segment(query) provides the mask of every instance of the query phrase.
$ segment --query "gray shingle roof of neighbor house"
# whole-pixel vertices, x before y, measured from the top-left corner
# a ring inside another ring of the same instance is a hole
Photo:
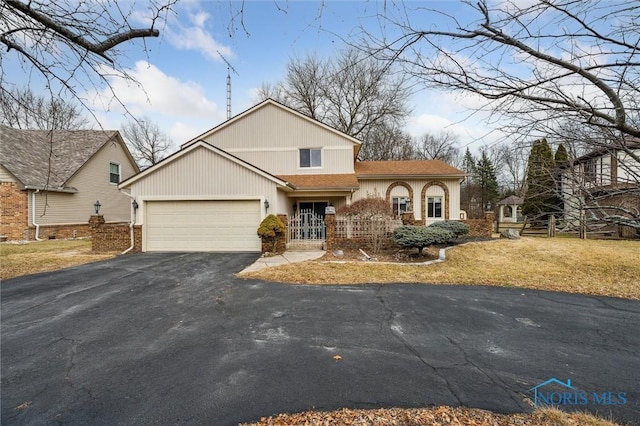
[[[502,200],[497,203],[499,205],[520,205],[524,203],[524,199],[525,198],[514,195],[512,195]]]
[[[0,125],[0,164],[12,174],[25,187],[55,190],[69,189],[64,185],[102,146],[118,137],[118,132],[114,130],[23,130]]]

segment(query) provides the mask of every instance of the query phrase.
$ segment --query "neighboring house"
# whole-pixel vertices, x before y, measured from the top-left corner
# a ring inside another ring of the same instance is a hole
[[[184,144],[178,152],[120,184],[120,188],[129,193],[139,205],[135,218],[136,224],[142,226],[142,251],[260,251],[260,241],[256,233],[260,221],[269,213],[291,216],[297,212],[312,210],[322,217],[328,205],[339,208],[367,196],[385,197],[396,212],[413,211],[416,219],[429,223],[438,220],[459,219],[460,212],[459,191],[464,172],[438,161],[357,162],[356,158],[361,145],[360,141],[272,100],[266,100]]]
[[[49,131],[16,129],[0,125],[0,235],[9,240],[24,240],[89,236],[88,218],[94,213],[94,202],[99,201],[101,205],[100,212],[108,222],[130,221],[131,199],[117,189],[118,183],[139,171],[118,131],[74,130],[59,130]]]
[[[582,156],[562,167],[562,178],[561,187],[564,209],[564,218],[567,226],[577,228],[580,224],[581,213],[589,225],[599,227],[604,230],[618,219],[634,218],[637,223],[640,219],[640,163],[636,158],[640,157],[640,142],[631,142],[630,148],[635,158],[623,150],[599,149]],[[636,231],[631,229],[623,229],[623,236],[636,236]]]

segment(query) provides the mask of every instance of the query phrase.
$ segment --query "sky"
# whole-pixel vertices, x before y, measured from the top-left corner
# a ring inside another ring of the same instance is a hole
[[[257,104],[256,91],[263,83],[275,83],[284,78],[287,61],[313,53],[326,58],[345,47],[345,41],[353,41],[362,28],[376,34],[382,30],[379,15],[399,13],[393,2],[327,0],[323,2],[296,0],[201,1],[197,0],[182,0],[173,7],[173,12],[161,29],[160,37],[125,44],[120,62],[145,90],[118,78],[108,77],[111,89],[83,93],[103,128],[119,130],[126,119],[124,108],[112,99],[111,90],[134,116],[151,118],[173,141],[176,147],[226,120],[227,103],[226,80],[228,71],[227,62],[232,66],[232,116]],[[404,129],[414,136],[448,130],[458,133],[461,147],[470,146],[475,149],[496,139],[480,115],[471,115],[468,107],[477,106],[478,100],[433,90],[416,90],[410,101],[412,112]],[[426,26],[445,25],[441,17],[420,8],[437,9],[463,19],[466,12],[477,18],[471,9],[457,1],[414,1],[405,3],[413,23]],[[144,10],[146,1],[135,3],[132,22],[143,28],[147,23]],[[242,23],[236,14],[243,8]]]

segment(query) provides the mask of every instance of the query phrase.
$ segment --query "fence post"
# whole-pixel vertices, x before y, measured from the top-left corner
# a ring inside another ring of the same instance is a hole
[[[556,237],[556,219],[554,215],[551,215],[548,220],[548,238],[552,238]]]
[[[335,212],[330,212],[326,211],[324,220],[326,227],[325,246],[325,250],[329,252],[329,251],[333,251],[335,243],[336,218]]]

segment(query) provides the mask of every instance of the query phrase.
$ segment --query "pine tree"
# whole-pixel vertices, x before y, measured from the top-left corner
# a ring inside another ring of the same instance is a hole
[[[556,166],[560,166],[568,161],[569,157],[568,158],[568,153],[565,147],[561,142],[558,146],[554,156],[555,164]]]
[[[523,213],[528,216],[535,222],[544,222],[552,214],[558,214],[559,204],[556,185],[555,172],[555,162],[553,153],[545,138],[534,141],[531,151],[528,162],[526,182],[527,188],[524,200]]]
[[[476,161],[468,147],[463,158],[462,168],[466,175],[465,179],[461,187],[461,208],[467,212],[469,218],[481,218],[482,216],[483,207],[478,205],[479,199],[479,189],[475,181],[476,173]]]
[[[482,207],[486,206],[489,202],[495,207],[498,195],[498,184],[494,165],[488,157],[485,151],[482,151],[481,157],[476,166],[476,180],[481,189]]]

